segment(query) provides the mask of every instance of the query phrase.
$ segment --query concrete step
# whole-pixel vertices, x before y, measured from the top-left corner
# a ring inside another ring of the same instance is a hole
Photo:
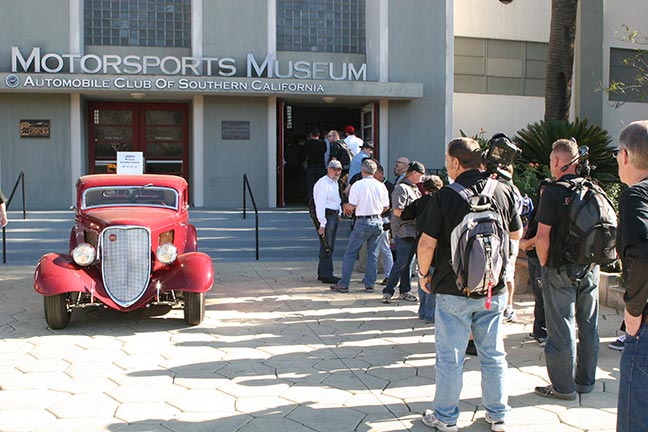
[[[22,212],[15,211],[9,212],[9,223],[6,229],[6,264],[35,264],[42,255],[51,252],[68,252],[69,234],[74,222],[74,212],[67,211],[38,211],[28,212],[26,221],[22,219]],[[196,226],[198,232],[199,250],[208,254],[216,261],[248,261],[255,260],[255,216],[253,211],[247,213],[247,218],[243,219],[241,209],[191,209],[190,214],[190,222]],[[319,242],[311,220],[305,207],[293,209],[264,209],[259,211],[259,239],[260,259],[267,261],[317,260],[319,251]],[[335,262],[341,262],[350,231],[350,220],[342,220],[339,227],[334,257]]]

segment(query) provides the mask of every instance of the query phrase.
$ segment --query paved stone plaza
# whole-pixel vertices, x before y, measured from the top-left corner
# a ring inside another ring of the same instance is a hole
[[[356,274],[349,294],[329,293],[328,287],[315,281],[315,262],[216,262],[216,287],[208,295],[206,320],[198,327],[186,327],[181,310],[147,310],[129,314],[91,309],[74,312],[68,329],[49,331],[43,317],[42,300],[31,288],[33,265],[0,267],[0,431],[159,431],[320,432],[430,430],[419,421],[420,413],[430,405],[435,389],[434,327],[416,319],[416,305],[409,303],[380,304],[380,293],[365,294]],[[503,326],[508,355],[510,400],[509,431],[570,431],[615,430],[619,353],[606,348],[616,336],[621,317],[615,309],[601,309],[601,352],[596,390],[573,401],[548,400],[533,394],[534,386],[545,384],[547,377],[542,348],[524,338],[531,328],[532,298],[525,295],[517,299],[519,322]],[[467,359],[459,426],[466,431],[488,431],[480,401],[480,377],[478,359]]]

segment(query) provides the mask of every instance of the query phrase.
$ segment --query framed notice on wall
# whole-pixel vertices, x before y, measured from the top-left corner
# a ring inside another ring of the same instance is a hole
[[[222,121],[222,140],[250,140],[250,121]]]
[[[21,119],[19,124],[20,136],[22,138],[50,138],[50,120],[48,119],[39,120],[31,119]]]

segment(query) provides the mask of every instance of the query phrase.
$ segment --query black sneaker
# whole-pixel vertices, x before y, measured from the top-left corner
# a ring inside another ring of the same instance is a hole
[[[614,341],[612,342],[607,346],[611,349],[619,351],[623,351],[625,343],[626,336],[625,334],[620,336]]]
[[[330,290],[337,292],[344,293],[348,293],[350,288],[342,286],[338,284],[336,284],[330,286]]]
[[[551,398],[565,400],[576,400],[576,393],[570,394],[560,393],[556,392],[552,385],[542,386],[535,387],[535,393],[541,396]]]

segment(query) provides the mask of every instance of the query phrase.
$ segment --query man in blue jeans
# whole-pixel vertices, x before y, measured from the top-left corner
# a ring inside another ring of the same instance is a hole
[[[559,399],[574,400],[578,393],[589,393],[593,390],[599,350],[598,323],[598,294],[599,266],[592,264],[572,264],[564,258],[560,235],[569,221],[568,208],[571,191],[566,187],[550,184],[543,190],[536,216],[538,224],[536,239],[536,251],[542,270],[542,285],[547,333],[545,356],[550,385],[535,387],[535,393],[541,396]],[[578,145],[574,140],[560,139],[553,143],[550,158],[550,169],[552,176],[560,181],[580,179],[577,174],[578,164]],[[578,347],[576,340],[576,323],[578,328]]]
[[[417,185],[425,175],[425,168],[422,163],[414,160],[408,167],[404,178],[396,186],[392,195],[392,205],[391,228],[396,247],[396,260],[388,277],[387,283],[383,291],[382,303],[389,303],[395,293],[395,287],[399,284],[399,299],[416,303],[417,299],[411,292],[411,263],[416,252],[417,240],[416,224],[414,220],[402,220],[400,216],[407,205],[412,203],[421,197],[421,193]]]
[[[383,230],[383,222],[381,214],[389,208],[389,198],[385,185],[374,178],[377,168],[376,162],[371,159],[365,159],[362,163],[362,179],[356,182],[351,186],[348,203],[344,205],[345,214],[350,215],[355,209],[356,221],[348,241],[343,260],[342,274],[338,283],[330,286],[330,290],[346,294],[349,290],[349,286],[354,264],[358,254],[364,243],[367,243],[367,261],[364,279],[365,292],[373,292],[374,287],[377,276],[377,263],[379,247],[379,238]]]
[[[503,276],[491,290],[491,296],[472,294],[468,296],[456,286],[457,277],[451,265],[451,233],[469,211],[468,205],[460,195],[449,187],[444,187],[431,197],[423,215],[418,218],[417,227],[421,234],[418,245],[419,281],[421,288],[436,295],[435,328],[435,340],[437,357],[436,368],[436,390],[432,408],[425,411],[422,416],[422,423],[443,432],[457,431],[458,407],[462,384],[464,353],[472,330],[481,365],[482,387],[482,401],[486,411],[485,419],[491,426],[491,431],[504,431],[506,413],[509,409],[505,378],[507,366],[503,342],[500,332],[503,314],[507,301],[506,287]],[[480,194],[485,186],[488,176],[479,170],[481,163],[481,149],[475,140],[466,137],[453,139],[448,145],[445,161],[449,179]],[[522,223],[517,212],[512,189],[497,181],[492,196],[498,207],[504,229],[508,231],[511,239],[521,239]],[[434,264],[434,274],[430,277],[430,268]]]
[[[616,156],[618,164],[618,171],[621,181],[629,186],[621,195],[619,202],[619,224],[617,234],[617,251],[623,262],[623,273],[626,289],[624,296],[625,308],[624,318],[627,334],[621,359],[618,401],[617,432],[628,432],[646,430],[648,423],[648,188],[648,121],[637,121],[626,126],[621,133]]]

